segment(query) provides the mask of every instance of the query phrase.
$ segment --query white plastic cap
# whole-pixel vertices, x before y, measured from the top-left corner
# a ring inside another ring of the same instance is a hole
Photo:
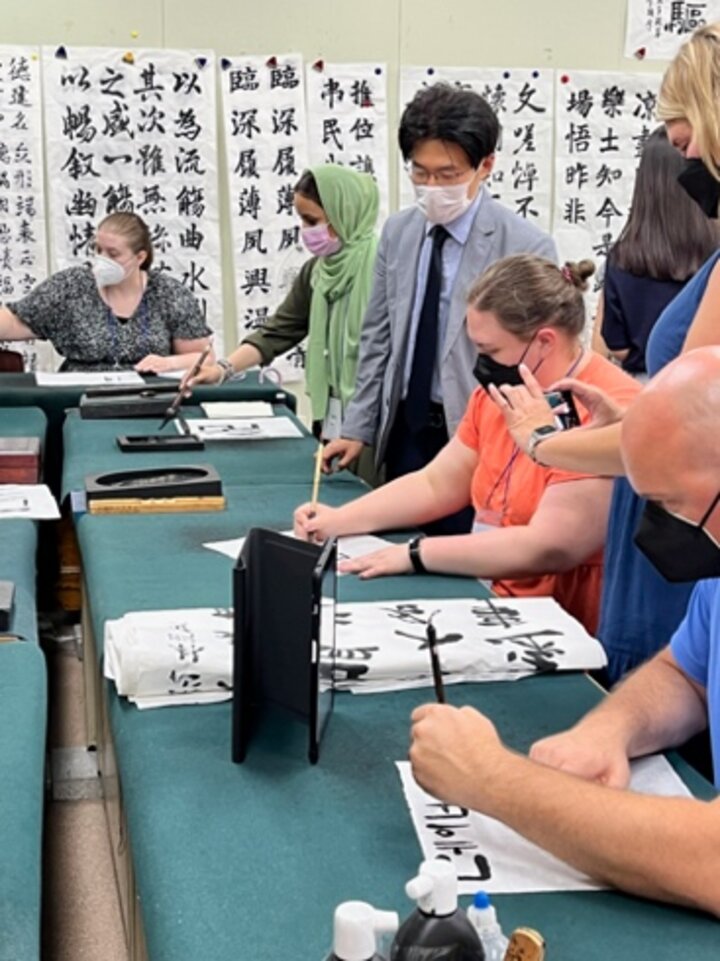
[[[472,921],[476,928],[484,930],[489,930],[499,928],[496,911],[495,907],[491,905],[481,908],[471,905],[467,911],[468,916]]]
[[[457,877],[455,869],[449,861],[442,859],[426,860],[421,863],[418,875],[406,884],[405,890],[408,897],[417,901],[419,907],[424,913],[439,916],[446,916],[452,914],[457,908]]]
[[[360,901],[349,901],[341,904],[336,908],[334,918],[334,941],[333,954],[342,961],[371,961],[376,951],[376,935],[384,933],[393,933],[398,929],[399,921],[397,912],[375,910],[370,904]]]

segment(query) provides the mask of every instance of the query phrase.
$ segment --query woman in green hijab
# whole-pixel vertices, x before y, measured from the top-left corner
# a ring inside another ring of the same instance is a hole
[[[301,237],[312,257],[303,265],[286,298],[261,329],[248,335],[228,358],[202,368],[192,383],[217,383],[251,366],[268,364],[308,336],[306,359],[306,381],[316,430],[327,440],[338,436],[343,409],[353,394],[361,328],[372,285],[377,238],[375,230],[379,205],[379,193],[372,177],[338,165],[328,164],[313,167],[303,173],[295,188],[294,205],[302,224]]]

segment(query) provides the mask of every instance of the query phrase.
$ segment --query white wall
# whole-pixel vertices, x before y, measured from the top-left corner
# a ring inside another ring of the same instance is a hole
[[[112,4],[106,0],[3,0],[0,43],[55,44],[129,47],[211,48],[221,55],[301,53],[310,62],[319,58],[339,62],[378,60],[388,63],[391,131],[396,125],[398,68],[403,65],[467,65],[573,68],[658,72],[664,65],[656,61],[645,64],[623,58],[626,0],[606,0],[601,5],[575,0],[386,0],[303,0],[243,0],[234,4],[223,0],[127,0]],[[222,218],[227,345],[234,343],[234,303],[228,221]],[[397,165],[391,158],[390,168],[394,196]],[[221,176],[220,209],[228,204]]]

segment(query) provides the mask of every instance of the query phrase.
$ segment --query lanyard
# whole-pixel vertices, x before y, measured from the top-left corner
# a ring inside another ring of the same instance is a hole
[[[501,512],[503,517],[506,512],[513,469],[518,456],[520,452],[520,448],[516,445],[513,445],[513,450],[507,462],[493,484],[487,496],[484,507],[486,510],[489,509],[493,497],[499,486],[505,481],[503,493],[502,511]],[[580,354],[571,364],[564,376],[566,378],[571,376],[577,368],[584,355],[584,348],[581,348]]]
[[[120,369],[119,346],[119,321],[109,306],[106,304],[106,320],[111,340],[111,355],[114,360],[113,369]],[[140,315],[141,329],[141,335],[140,342],[142,351],[141,358],[145,356],[149,353],[149,311],[143,294],[139,305],[136,311]]]

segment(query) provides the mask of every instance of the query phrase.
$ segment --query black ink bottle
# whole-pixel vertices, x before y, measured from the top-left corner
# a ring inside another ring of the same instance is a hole
[[[397,931],[399,921],[397,912],[380,911],[373,908],[370,904],[360,901],[350,901],[340,904],[335,910],[334,925],[333,950],[326,961],[385,961],[384,957],[377,952],[377,936],[384,933],[391,934]]]
[[[423,861],[420,866],[419,874],[406,885],[406,894],[417,902],[417,908],[402,924],[392,944],[389,961],[485,961],[485,954],[478,935],[457,903],[457,877],[455,869],[449,861],[442,859]]]

